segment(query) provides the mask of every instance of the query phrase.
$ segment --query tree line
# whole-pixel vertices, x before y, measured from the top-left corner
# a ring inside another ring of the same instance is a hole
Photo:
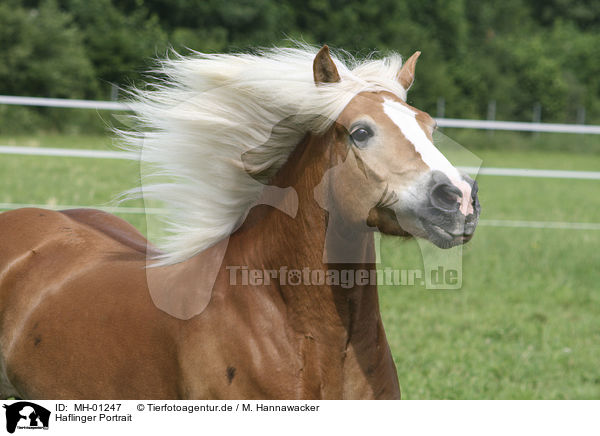
[[[288,45],[295,39],[318,45],[326,43],[357,56],[396,51],[405,56],[421,50],[415,85],[408,100],[435,115],[439,98],[446,102],[445,117],[484,118],[490,101],[495,101],[496,119],[530,121],[534,105],[541,107],[543,122],[575,122],[584,107],[587,123],[600,123],[600,3],[581,0],[505,0],[501,2],[476,0],[439,0],[417,1],[389,0],[76,0],[3,0],[0,4],[0,94],[67,98],[110,99],[112,84],[125,87],[143,80],[143,72],[152,66],[152,59],[166,55],[170,47],[184,54],[190,49],[206,52],[239,51],[261,46]]]

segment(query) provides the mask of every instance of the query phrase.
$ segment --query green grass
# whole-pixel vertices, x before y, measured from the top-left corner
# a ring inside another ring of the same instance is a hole
[[[458,291],[432,291],[420,286],[381,287],[381,305],[387,334],[397,366],[404,399],[460,398],[478,399],[491,398],[516,399],[600,398],[600,231],[480,227],[474,239],[463,248],[462,271],[463,287]],[[56,204],[108,205],[119,192],[136,185],[139,173],[136,163],[114,160],[0,155],[0,202]],[[479,180],[483,219],[588,222],[600,222],[600,181],[481,176]],[[520,148],[513,144],[505,149],[475,145],[473,152],[483,160],[483,166],[585,170],[600,171],[600,153],[576,152],[567,144],[563,150],[543,151],[533,135],[505,136],[515,142],[520,137],[524,145]],[[18,137],[0,137],[1,145],[111,149],[111,141],[103,137],[34,135]],[[383,266],[422,269],[422,261],[417,242],[385,237],[381,240]],[[145,221],[141,215],[120,215],[144,231]],[[577,135],[569,135],[571,141],[582,139]]]
[[[450,136],[453,140],[465,146],[475,152],[479,150],[496,150],[502,152],[513,151],[535,150],[546,152],[561,152],[585,154],[600,154],[600,135],[593,135],[558,133],[536,133],[532,132],[490,131],[463,129],[446,129],[442,130],[443,134]]]
[[[117,148],[113,146],[113,141],[110,136],[104,135],[82,135],[78,134],[70,135],[39,133],[32,135],[0,135],[0,145],[20,146],[29,147],[45,147],[58,148],[81,149],[114,150]]]
[[[513,150],[508,151],[483,149],[474,152],[482,161],[482,166],[487,167],[531,168],[536,169],[575,170],[584,171],[600,171],[600,151],[596,154],[581,154],[564,151]]]
[[[404,398],[412,399],[467,398],[521,399],[600,398],[600,301],[597,247],[600,243],[600,233],[567,230],[511,229],[480,227],[474,239],[463,250],[463,286],[461,290],[432,291],[421,286],[381,287],[380,294],[385,326],[397,366]],[[382,255],[386,266],[422,269],[420,253],[415,243],[383,238]]]
[[[0,203],[16,203],[56,205],[105,206],[116,206],[119,194],[130,188],[137,187],[140,176],[138,163],[126,160],[74,158],[34,156],[0,155]],[[129,214],[117,214],[145,232],[146,222],[144,216]],[[123,207],[143,207],[142,200],[123,203]]]

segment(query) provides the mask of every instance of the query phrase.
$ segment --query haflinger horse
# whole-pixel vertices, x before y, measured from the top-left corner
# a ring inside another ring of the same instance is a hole
[[[155,87],[133,92],[140,129],[123,135],[155,172],[169,180],[149,185],[142,194],[162,201],[168,210],[164,223],[169,234],[164,245],[154,248],[134,227],[113,215],[95,210],[53,211],[29,208],[0,213],[0,397],[44,399],[400,399],[398,378],[381,319],[376,283],[357,279],[351,288],[329,279],[309,283],[260,277],[253,272],[309,271],[352,272],[375,269],[374,230],[388,235],[423,237],[443,249],[467,242],[474,233],[480,211],[475,182],[461,173],[433,146],[434,119],[406,103],[406,92],[413,82],[418,51],[403,64],[399,55],[360,61],[333,57],[326,45],[320,50],[302,46],[247,54],[181,56],[163,61],[163,80]],[[284,194],[267,201],[260,200],[267,187]]]

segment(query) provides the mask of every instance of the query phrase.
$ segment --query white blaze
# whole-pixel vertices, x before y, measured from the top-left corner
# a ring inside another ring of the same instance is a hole
[[[383,103],[383,108],[386,115],[396,124],[403,134],[413,145],[426,165],[432,170],[438,170],[444,173],[456,187],[460,189],[463,195],[463,200],[460,207],[461,212],[466,215],[473,212],[472,205],[470,199],[471,193],[471,189],[468,183],[464,181],[459,172],[435,146],[429,139],[422,128],[419,124],[416,118],[417,113],[404,105],[396,101],[385,99]]]

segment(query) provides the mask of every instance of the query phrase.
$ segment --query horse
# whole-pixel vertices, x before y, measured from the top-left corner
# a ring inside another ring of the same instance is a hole
[[[480,211],[475,181],[458,171],[432,143],[436,122],[428,114],[406,103],[406,92],[413,83],[418,51],[405,62],[395,53],[381,59],[357,60],[334,55],[327,48],[302,47],[265,50],[255,54],[197,54],[165,60],[160,71],[164,79],[156,86],[134,92],[139,129],[122,134],[155,173],[168,179],[150,183],[142,195],[162,200],[168,211],[163,223],[168,234],[162,246],[151,245],[136,228],[112,214],[90,209],[53,211],[29,207],[0,213],[0,397],[41,399],[399,399],[402,393],[379,311],[377,285],[362,273],[376,268],[374,232],[405,238],[423,238],[444,249],[465,243],[473,237]],[[351,274],[356,278],[350,285],[340,282],[340,276]]]

